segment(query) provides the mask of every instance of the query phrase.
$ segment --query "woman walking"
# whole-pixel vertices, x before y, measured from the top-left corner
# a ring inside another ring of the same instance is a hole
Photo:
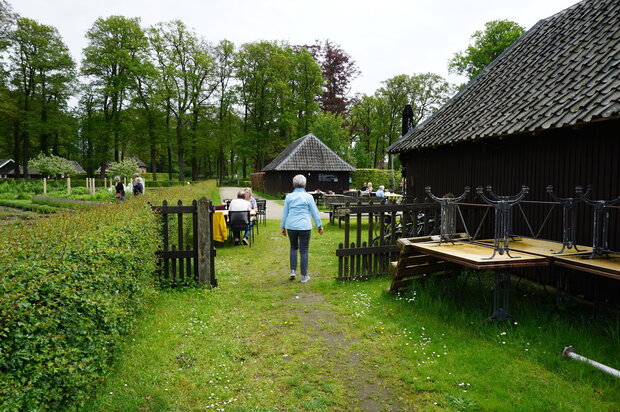
[[[308,272],[308,252],[312,225],[311,218],[313,219],[318,230],[319,234],[323,235],[324,230],[317,207],[312,196],[306,192],[306,178],[302,175],[296,175],[293,179],[294,191],[286,196],[281,223],[281,232],[284,237],[288,235],[290,242],[290,280],[296,279],[297,261],[297,255],[298,249],[300,254],[301,278],[301,282],[305,283],[310,279]]]

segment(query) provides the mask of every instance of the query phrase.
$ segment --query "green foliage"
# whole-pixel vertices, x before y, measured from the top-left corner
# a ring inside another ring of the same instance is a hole
[[[360,189],[364,183],[370,182],[373,184],[373,188],[376,189],[381,185],[385,186],[385,188],[398,189],[402,177],[401,170],[394,171],[387,169],[357,169],[351,173],[352,181],[352,187]],[[392,176],[393,174],[396,187],[392,187]]]
[[[0,288],[0,410],[48,410],[73,409],[87,398],[87,394],[106,372],[108,362],[119,342],[119,336],[128,331],[138,310],[142,309],[154,291],[152,275],[155,269],[155,253],[159,245],[159,230],[156,218],[144,203],[130,201],[75,213],[65,213],[28,223],[0,227],[0,267],[4,268]]]
[[[38,156],[29,161],[28,166],[30,168],[38,170],[43,176],[69,176],[75,173],[75,169],[70,161],[61,157],[53,155],[46,155],[41,152]]]
[[[344,121],[342,117],[329,112],[324,112],[320,114],[312,127],[311,132],[331,149],[335,152],[342,158],[346,160],[350,153],[349,146],[349,137],[347,132],[343,126]]]
[[[5,206],[25,210],[46,214],[56,212],[57,208],[50,205],[34,204],[28,200],[18,200],[0,199],[0,206]]]
[[[118,176],[122,178],[132,179],[134,173],[139,172],[139,168],[136,161],[132,159],[126,159],[118,162],[112,162],[109,167],[110,172],[110,176]]]
[[[495,20],[485,23],[485,31],[476,31],[470,38],[473,42],[467,47],[465,51],[455,53],[454,57],[449,60],[449,72],[466,76],[471,80],[477,76],[482,70],[492,62],[520,37],[524,34],[525,30],[522,26],[512,21],[506,20]]]

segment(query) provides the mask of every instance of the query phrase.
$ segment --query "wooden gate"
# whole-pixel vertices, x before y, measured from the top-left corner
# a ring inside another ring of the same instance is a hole
[[[163,249],[156,254],[160,257],[159,275],[173,284],[185,282],[192,279],[202,285],[213,287],[217,286],[214,263],[215,249],[213,238],[212,218],[213,210],[211,201],[203,197],[199,201],[194,200],[191,205],[183,205],[180,199],[176,205],[168,205],[167,201],[163,202],[162,206],[152,206],[152,209],[161,214],[162,220]],[[187,232],[184,227],[186,223],[192,226]],[[191,219],[184,219],[184,215],[191,215]],[[176,238],[174,235],[176,225]],[[172,228],[172,236],[169,235]]]

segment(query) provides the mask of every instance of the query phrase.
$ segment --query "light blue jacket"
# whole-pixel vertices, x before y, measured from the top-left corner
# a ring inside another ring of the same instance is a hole
[[[318,228],[322,226],[318,209],[314,201],[313,196],[309,194],[302,188],[295,188],[294,191],[286,196],[281,223],[281,227],[293,230],[312,230],[311,216]]]

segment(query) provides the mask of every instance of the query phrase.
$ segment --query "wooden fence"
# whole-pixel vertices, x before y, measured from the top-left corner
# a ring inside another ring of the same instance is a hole
[[[160,276],[174,284],[185,282],[192,279],[202,285],[213,287],[217,286],[214,263],[215,249],[213,238],[212,218],[213,208],[210,200],[203,198],[193,201],[191,205],[184,205],[180,199],[176,205],[168,205],[167,201],[163,202],[162,206],[152,206],[152,209],[161,214],[162,220],[163,249],[156,254],[160,257]],[[170,236],[170,228],[176,226],[176,239],[174,233]],[[186,222],[191,226],[187,232],[184,226]],[[191,215],[191,219],[184,219],[184,215]]]
[[[432,203],[415,203],[395,205],[363,205],[347,204],[338,210],[344,221],[344,242],[339,244],[336,254],[338,258],[338,279],[347,280],[389,273],[390,262],[397,259],[399,251],[396,245],[397,239],[403,237],[414,237],[433,234],[439,230],[439,203]]]

